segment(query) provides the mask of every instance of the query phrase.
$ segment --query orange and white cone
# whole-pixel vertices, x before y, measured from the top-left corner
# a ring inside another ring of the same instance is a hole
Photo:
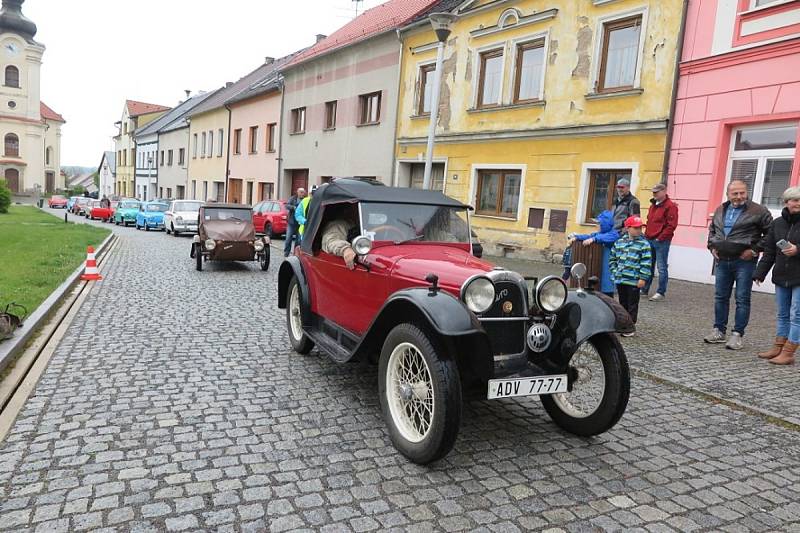
[[[98,270],[96,261],[95,256],[94,249],[92,246],[88,246],[87,251],[87,257],[85,267],[85,271],[80,279],[89,281],[96,280],[101,280],[103,279]]]

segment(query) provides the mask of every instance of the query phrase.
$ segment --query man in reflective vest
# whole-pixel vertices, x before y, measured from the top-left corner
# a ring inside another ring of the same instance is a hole
[[[300,241],[302,241],[307,217],[306,217],[308,205],[317,187],[315,184],[310,188],[310,192],[297,206],[295,210],[295,219],[299,225],[298,233],[300,237]]]

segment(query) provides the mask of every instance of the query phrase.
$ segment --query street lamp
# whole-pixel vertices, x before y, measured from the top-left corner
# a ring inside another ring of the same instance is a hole
[[[423,181],[423,189],[429,189],[431,184],[431,179],[433,150],[436,124],[438,120],[440,91],[442,75],[441,75],[443,60],[444,49],[447,39],[451,32],[452,23],[456,20],[457,16],[450,13],[434,13],[429,16],[429,19],[438,39],[437,55],[432,92],[431,108],[425,167]]]

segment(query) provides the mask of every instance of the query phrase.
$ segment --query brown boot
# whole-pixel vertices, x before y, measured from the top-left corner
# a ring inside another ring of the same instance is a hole
[[[773,346],[768,350],[757,354],[758,357],[764,359],[771,359],[778,356],[787,340],[787,338],[778,336],[775,340]]]
[[[794,354],[798,347],[798,344],[787,341],[784,345],[780,354],[776,358],[769,359],[768,363],[779,365],[790,365],[794,364],[795,360]]]

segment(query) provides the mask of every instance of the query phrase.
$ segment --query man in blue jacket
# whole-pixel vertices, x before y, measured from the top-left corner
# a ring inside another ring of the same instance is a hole
[[[293,242],[295,246],[299,245],[299,224],[295,217],[295,211],[298,206],[306,195],[305,188],[298,188],[295,195],[292,195],[286,203],[287,215],[287,228],[285,237],[284,254],[285,258],[289,256],[292,250]]]
[[[575,240],[582,241],[584,246],[588,246],[595,242],[604,246],[603,247],[601,282],[600,291],[613,298],[615,287],[610,274],[609,263],[610,253],[616,241],[620,238],[620,233],[614,228],[614,212],[607,210],[600,213],[597,219],[599,224],[599,231],[588,234],[580,234],[574,236]]]

